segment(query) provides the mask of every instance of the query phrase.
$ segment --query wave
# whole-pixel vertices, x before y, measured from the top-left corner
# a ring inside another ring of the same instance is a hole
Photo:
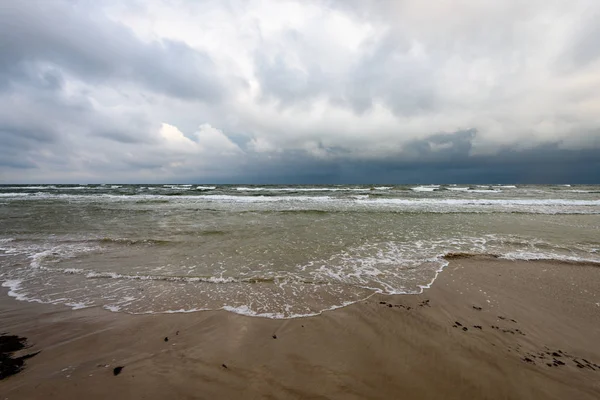
[[[372,205],[423,206],[433,206],[437,205],[446,206],[600,206],[600,200],[594,199],[544,198],[508,198],[498,199],[476,198],[430,198],[426,197],[418,198],[383,197],[373,193],[363,195],[347,196],[341,197],[325,195],[271,195],[267,194],[253,195],[205,194],[188,195],[180,192],[161,194],[100,194],[96,195],[76,194],[51,194],[43,192],[31,193],[24,193],[11,192],[7,193],[0,193],[0,197],[8,198],[12,197],[29,200],[46,199],[55,199],[84,200],[100,202],[109,200],[116,201],[132,201],[138,203],[168,202],[185,200],[195,202],[201,201],[231,203],[271,203],[275,202],[288,203],[328,203]],[[468,192],[487,193],[500,193],[496,190],[473,190],[469,189]],[[447,188],[451,190],[457,190],[463,188]]]
[[[35,190],[52,189],[56,189],[56,186],[52,185],[48,186],[0,186],[0,190],[5,190],[3,189],[10,190]]]
[[[360,200],[356,201],[366,203],[374,203],[396,205],[471,205],[486,206],[490,205],[511,206],[517,205],[532,206],[546,206],[550,205],[555,206],[600,206],[600,200],[557,199],[432,199],[426,198],[422,199],[376,198],[378,199]]]
[[[263,196],[265,195],[257,196],[227,195],[200,195],[196,197],[212,201],[235,202],[247,203],[254,202],[324,202],[339,201],[340,199],[328,196]]]
[[[155,199],[148,199],[138,200],[137,199],[136,204],[163,204],[168,203],[171,201],[167,199],[163,199],[157,198]]]
[[[89,241],[42,247],[23,246],[22,253],[29,254],[30,267],[12,271],[2,277],[10,295],[20,300],[66,305],[73,308],[81,308],[96,305],[115,311],[136,313],[175,312],[188,312],[212,309],[219,309],[270,318],[292,318],[318,314],[326,310],[345,306],[377,293],[390,295],[420,293],[433,285],[437,277],[450,262],[463,258],[480,257],[491,257],[509,260],[541,260],[600,265],[597,243],[561,245],[527,237],[494,235],[484,235],[480,237],[460,237],[416,240],[403,242],[369,242],[345,250],[328,258],[310,261],[289,271],[272,271],[258,270],[226,276],[222,273],[189,275],[185,274],[156,274],[157,269],[135,273],[120,271],[101,271],[83,268],[64,268],[62,261],[95,250],[108,251],[109,247],[90,246]],[[150,287],[163,292],[169,291],[177,300],[152,309],[153,303],[145,303]],[[312,308],[294,303],[306,298],[294,293],[313,293],[311,301],[320,298],[316,290],[324,291],[336,301]],[[218,293],[219,303],[179,302],[185,290],[196,290],[188,293]],[[255,308],[255,295],[266,293],[273,301],[272,307]],[[102,238],[99,243],[148,243],[154,239],[135,240],[116,238]],[[58,284],[56,293],[49,293],[39,286],[40,280],[46,283]],[[2,240],[6,247],[18,246],[10,237]],[[281,302],[292,307],[282,312]],[[101,280],[97,285],[90,285],[89,280]],[[70,286],[61,292],[61,282]],[[127,308],[133,302],[137,302],[134,308]],[[348,293],[354,293],[354,297],[348,298]],[[159,287],[151,282],[161,282]],[[77,290],[76,295],[67,294]]]
[[[155,239],[148,238],[144,239],[140,239],[118,238],[104,238],[96,240],[84,240],[79,243],[85,243],[96,242],[102,244],[115,244],[136,245],[140,244],[149,245],[165,245],[175,243],[171,240]]]
[[[296,187],[288,187],[284,188],[274,187],[236,187],[235,190],[247,192],[258,191],[285,192],[325,192],[329,191],[333,192],[348,191],[358,191],[363,192],[370,191],[372,188],[334,188],[328,187],[320,188],[310,187],[312,188]]]
[[[208,194],[186,195],[179,192],[159,195],[142,194],[130,195],[103,194],[97,195],[53,194],[39,192],[37,193],[0,193],[0,197],[9,198],[11,197],[30,200],[43,199],[62,199],[83,200],[100,202],[107,201],[131,201],[142,204],[147,203],[164,203],[176,201],[228,203],[300,203],[304,204],[321,203],[348,205],[356,204],[361,205],[379,205],[412,207],[427,206],[477,206],[481,207],[494,206],[506,207],[525,206],[584,207],[600,206],[600,200],[592,199],[577,199],[555,198],[550,199],[528,198],[487,199],[481,198],[411,198],[383,197],[372,194],[360,196],[343,197],[294,195],[283,196],[279,195],[246,195]],[[473,192],[496,193],[499,191],[487,190],[468,190]],[[519,211],[517,208],[512,211]]]
[[[29,193],[15,192],[13,193],[10,192],[6,193],[0,193],[0,197],[25,197],[29,196]]]
[[[168,189],[183,190],[190,190],[192,189],[192,185],[186,184],[184,185],[163,185],[163,187]]]
[[[241,283],[248,284],[272,284],[280,282],[291,282],[310,285],[326,285],[331,282],[325,281],[318,281],[299,278],[291,275],[285,276],[262,276],[258,275],[247,277],[225,277],[221,275],[217,276],[164,275],[142,274],[130,274],[111,271],[96,271],[77,268],[54,268],[41,265],[39,261],[47,256],[48,252],[41,252],[37,257],[33,257],[32,267],[36,269],[42,269],[45,271],[69,275],[80,275],[87,279],[106,279],[123,280],[146,281],[157,281],[181,283],[200,283],[223,284]]]
[[[430,185],[428,186],[419,186],[411,188],[411,190],[418,192],[432,192],[440,189],[440,185]]]

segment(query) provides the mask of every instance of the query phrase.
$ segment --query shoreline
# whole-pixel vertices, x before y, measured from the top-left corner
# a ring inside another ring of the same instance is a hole
[[[32,347],[27,352],[42,351],[26,361],[25,370],[0,382],[0,390],[7,399],[34,398],[108,398],[165,398],[177,393],[177,398],[399,398],[482,398],[600,398],[600,343],[600,295],[596,289],[600,281],[600,270],[597,265],[550,261],[530,262],[460,256],[451,258],[430,288],[417,295],[374,295],[363,301],[306,318],[277,319],[246,316],[222,310],[187,313],[136,315],[112,312],[99,308],[72,310],[62,306],[20,302],[7,296],[8,287],[0,292],[0,318],[3,333],[27,337]],[[111,371],[118,366],[125,367],[117,377]]]
[[[384,293],[376,291],[361,299],[346,302],[309,314],[294,314],[289,316],[279,313],[259,313],[242,311],[244,307],[225,306],[217,309],[201,308],[155,311],[131,312],[108,306],[78,304],[54,302],[45,302],[17,292],[20,288],[21,281],[17,279],[7,280],[0,285],[0,296],[5,295],[20,302],[31,303],[42,305],[65,307],[69,310],[74,311],[85,309],[102,309],[109,312],[131,315],[187,314],[200,312],[223,311],[251,317],[281,320],[287,320],[299,318],[308,318],[318,316],[324,313],[347,307],[368,300],[374,296],[404,296],[421,295],[432,286],[451,261],[462,260],[466,259],[481,262],[496,260],[508,262],[523,262],[531,264],[540,263],[563,265],[600,267],[600,262],[590,259],[584,259],[577,257],[553,258],[514,258],[492,253],[487,254],[463,252],[450,252],[438,257],[440,261],[445,262],[438,269],[433,271],[433,276],[427,284],[416,285],[420,292],[392,293]]]

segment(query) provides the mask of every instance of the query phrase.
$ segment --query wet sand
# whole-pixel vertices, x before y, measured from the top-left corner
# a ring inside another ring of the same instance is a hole
[[[154,399],[177,398],[220,399],[473,399],[600,399],[600,266],[551,262],[513,262],[503,260],[455,257],[430,289],[419,295],[375,296],[363,302],[314,317],[289,320],[275,320],[247,317],[222,311],[136,316],[114,313],[100,309],[68,310],[63,307],[19,302],[0,293],[0,332],[26,337],[31,347],[14,354],[41,352],[25,361],[26,367],[17,374],[0,381],[0,399]]]

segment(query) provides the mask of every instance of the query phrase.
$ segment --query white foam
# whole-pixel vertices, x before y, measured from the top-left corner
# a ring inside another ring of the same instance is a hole
[[[0,189],[4,189],[17,190],[21,189],[26,190],[37,190],[50,189],[54,189],[57,187],[55,186],[52,185],[48,186],[0,186]]]
[[[198,186],[194,189],[199,190],[212,190],[216,189],[216,186]]]
[[[242,315],[272,319],[288,319],[303,318],[321,315],[325,312],[342,308],[358,302],[366,300],[377,293],[372,293],[372,294],[354,301],[345,301],[338,305],[331,306],[323,309],[317,312],[297,313],[291,313],[287,314],[281,313],[256,312],[246,305],[234,306],[224,306],[220,309]]]
[[[260,191],[283,192],[318,192],[329,191],[333,192],[346,191],[359,191],[363,192],[372,190],[369,188],[333,188],[327,187],[319,188],[311,187],[313,188],[297,187],[288,187],[284,188],[274,187],[236,187],[235,189],[238,191],[247,191],[245,192],[254,191]]]
[[[411,188],[411,190],[418,192],[432,192],[439,189],[440,186],[438,185],[430,185],[428,186],[419,186]]]
[[[192,277],[180,276],[137,274],[139,275],[124,274],[110,271],[102,272],[71,269],[72,272],[68,272],[65,270],[59,270],[63,272],[71,273],[85,274],[85,277],[91,279],[97,278],[112,279],[123,279],[145,281],[159,281],[178,282],[195,283],[199,282],[221,284],[241,282],[244,281],[231,277],[214,276],[204,277]]]
[[[553,198],[549,199],[531,198],[509,198],[497,199],[475,198],[402,198],[395,197],[387,198],[346,197],[287,195],[274,196],[262,195],[255,196],[247,195],[217,195],[209,194],[168,196],[149,194],[132,196],[103,194],[99,195],[52,194],[39,192],[33,195],[29,195],[21,193],[15,194],[18,198],[33,201],[40,199],[64,199],[70,201],[115,202],[165,201],[175,204],[195,204],[205,202],[213,202],[225,204],[277,203],[294,205],[300,209],[307,207],[313,207],[318,204],[325,204],[329,207],[351,207],[355,205],[377,207],[396,207],[400,210],[422,209],[432,212],[523,212],[553,214],[567,213],[599,214],[600,199],[571,199]],[[482,190],[482,193],[501,193],[497,190]],[[8,194],[0,194],[6,197]]]
[[[8,280],[7,280],[2,283],[2,287],[4,287],[9,288],[8,295],[17,299],[18,300],[23,301],[27,300],[27,297],[17,292],[21,289],[21,286],[23,282],[23,281],[19,279],[10,279]]]
[[[533,261],[538,260],[547,260],[572,262],[583,263],[592,263],[596,264],[600,263],[600,259],[596,258],[575,256],[562,254],[552,253],[548,253],[529,251],[513,251],[515,252],[510,252],[500,255],[500,258],[511,260]]]
[[[14,193],[8,192],[10,193],[0,193],[0,197],[22,197],[29,196],[29,193]]]
[[[449,261],[443,260],[440,267],[436,270],[434,275],[430,282],[424,285],[419,285],[417,286],[421,289],[420,292],[421,294],[425,289],[429,289],[434,283],[437,278],[441,272],[443,272],[444,268],[449,265]],[[440,258],[441,260],[441,255]]]
[[[164,188],[172,189],[177,190],[190,190],[192,189],[192,185],[184,184],[186,185],[163,185]]]
[[[335,201],[336,199],[329,196],[245,196],[223,195],[200,195],[195,197],[213,201],[235,202],[246,203],[271,202],[324,202]]]
[[[152,311],[153,303],[143,304],[143,295],[134,290],[138,286],[132,282],[113,282],[97,285],[82,284],[51,295],[46,294],[36,299],[38,280],[30,278],[51,276],[49,282],[54,283],[57,275],[45,275],[49,273],[79,274],[84,278],[103,278],[192,283],[199,282],[236,284],[231,286],[218,287],[215,292],[222,296],[229,287],[237,291],[244,283],[256,281],[257,277],[228,277],[218,276],[206,277],[155,275],[130,275],[114,272],[93,271],[74,268],[51,268],[41,264],[45,257],[68,257],[75,248],[80,249],[86,246],[58,246],[42,251],[37,250],[32,257],[32,269],[26,271],[25,277],[13,275],[1,285],[9,288],[9,295],[19,300],[53,304],[62,304],[75,309],[97,305],[113,312],[152,313],[183,313],[211,309],[219,309],[256,317],[280,319],[310,316],[345,306],[369,297],[375,293],[390,294],[407,294],[420,293],[433,285],[438,276],[449,263],[442,256],[451,252],[464,252],[483,255],[496,254],[506,259],[531,260],[555,260],[600,263],[598,248],[593,245],[556,245],[535,238],[497,235],[487,235],[480,237],[465,237],[437,238],[399,242],[393,241],[367,243],[344,251],[328,259],[313,261],[277,278],[274,286],[271,281],[265,285],[252,284],[250,293],[264,293],[255,291],[276,287],[292,289],[305,285],[337,295],[334,305],[328,302],[310,310],[304,303],[297,303],[299,296],[273,297],[274,303],[261,303],[259,309],[253,308],[255,297],[239,298],[219,297],[224,303],[192,303],[188,306],[182,306],[185,302],[164,305],[160,307],[163,311]],[[197,287],[193,285],[172,285],[172,291],[184,287]],[[76,295],[71,298],[63,297],[70,291],[75,291]],[[93,291],[96,286],[103,288],[101,293],[96,295]],[[361,289],[350,293],[348,288]],[[68,282],[79,282],[70,277]],[[36,269],[33,261],[39,262]],[[140,287],[149,287],[149,282]],[[41,269],[44,275],[37,275]]]
[[[408,205],[471,205],[484,206],[488,205],[511,206],[517,205],[528,206],[542,206],[546,205],[559,206],[600,206],[600,200],[555,199],[437,199],[425,198],[421,199],[377,198],[378,199],[360,200],[358,202],[369,203]]]
[[[84,308],[88,308],[92,306],[92,304],[84,302],[68,302],[63,304],[67,305],[66,306],[70,307],[74,310],[82,309]]]

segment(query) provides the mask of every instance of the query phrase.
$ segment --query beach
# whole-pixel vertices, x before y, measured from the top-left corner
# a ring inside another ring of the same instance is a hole
[[[119,1],[30,0],[1,2],[0,16],[0,400],[241,399],[511,399],[600,400],[600,1],[539,2],[300,1]]]
[[[517,261],[457,254],[447,256],[449,263],[430,288],[417,295],[375,295],[354,304],[310,317],[286,319],[251,317],[221,310],[184,313],[137,315],[110,312],[98,306],[74,311],[65,306],[20,302],[2,292],[0,311],[2,332],[26,337],[31,347],[21,353],[41,352],[26,361],[25,370],[0,382],[2,399],[146,398],[255,399],[388,399],[392,398],[433,399],[483,398],[488,399],[595,399],[600,397],[600,308],[600,269],[593,263],[546,261]]]

